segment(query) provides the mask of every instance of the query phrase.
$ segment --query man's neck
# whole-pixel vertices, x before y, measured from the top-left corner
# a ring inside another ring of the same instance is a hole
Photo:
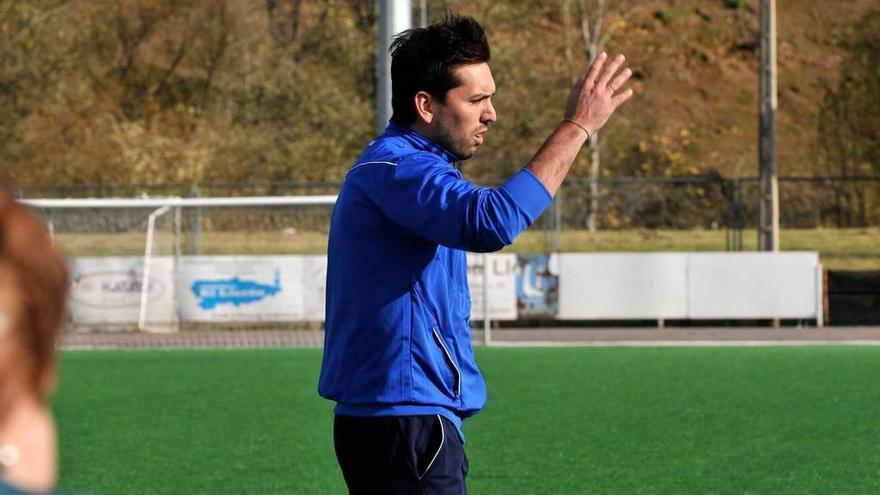
[[[432,128],[427,125],[421,121],[417,121],[412,124],[400,127],[411,130],[417,133],[433,142],[437,142],[433,135]]]

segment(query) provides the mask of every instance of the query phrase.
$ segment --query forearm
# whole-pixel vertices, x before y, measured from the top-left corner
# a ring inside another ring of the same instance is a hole
[[[546,140],[527,167],[540,181],[552,196],[555,196],[568,172],[578,153],[586,141],[588,136],[584,130],[573,124],[563,121],[557,127],[551,136]]]
[[[628,68],[617,74],[625,59],[621,54],[615,57],[608,66],[603,69],[607,54],[603,52],[592,63],[586,76],[575,84],[567,100],[565,118],[543,145],[527,167],[540,181],[552,196],[555,196],[579,151],[587,139],[601,128],[618,106],[630,98],[633,93],[631,89],[620,91],[633,72]]]

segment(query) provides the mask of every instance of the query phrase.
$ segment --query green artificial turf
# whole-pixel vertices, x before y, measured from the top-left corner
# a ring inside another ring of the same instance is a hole
[[[469,489],[475,494],[655,493],[660,494],[778,494],[879,493],[880,485],[880,347],[806,347],[724,348],[480,348],[477,355],[489,386],[489,401],[484,412],[464,424],[470,463]],[[61,384],[54,402],[61,443],[61,486],[74,491],[102,494],[317,494],[345,493],[333,453],[331,435],[332,406],[314,393],[321,356],[318,349],[281,350],[64,352]]]

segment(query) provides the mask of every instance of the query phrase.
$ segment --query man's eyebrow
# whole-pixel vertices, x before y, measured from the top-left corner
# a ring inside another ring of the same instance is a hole
[[[472,95],[471,99],[481,99],[485,98],[490,97],[494,94],[494,92],[490,93],[486,93],[480,92],[481,93],[476,93]]]

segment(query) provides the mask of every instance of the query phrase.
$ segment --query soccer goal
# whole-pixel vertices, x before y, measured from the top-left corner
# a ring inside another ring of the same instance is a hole
[[[179,331],[180,320],[178,298],[176,292],[181,250],[181,207],[174,207],[170,205],[164,205],[151,213],[147,219],[146,237],[140,291],[139,308],[137,328],[141,331],[161,333]],[[153,289],[157,283],[153,281],[170,280],[175,282],[168,285],[168,290],[157,295]]]
[[[321,322],[323,317],[326,239],[335,195],[308,196],[100,199],[41,199],[23,200],[44,215],[51,233],[70,260],[72,280],[70,302],[73,326],[90,330],[134,330],[157,333],[176,332],[183,325],[205,330],[267,328],[295,322]]]

